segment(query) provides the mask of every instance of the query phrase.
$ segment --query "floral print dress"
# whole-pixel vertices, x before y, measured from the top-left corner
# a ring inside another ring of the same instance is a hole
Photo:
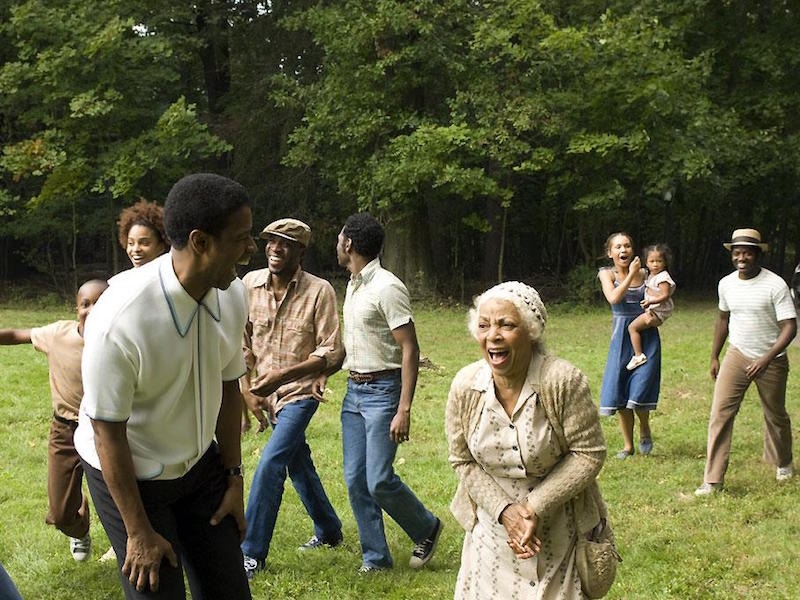
[[[466,533],[462,553],[462,560],[455,591],[455,599],[495,599],[512,600],[579,599],[583,597],[575,564],[575,544],[577,537],[572,504],[568,502],[538,521],[536,534],[542,542],[542,549],[537,557],[519,560],[507,545],[507,531],[487,510],[477,507],[477,522],[471,532]],[[509,418],[491,389],[486,391],[486,402],[477,424],[467,440],[468,447],[476,461],[510,497],[522,502],[561,457],[557,441],[539,397],[526,386]]]

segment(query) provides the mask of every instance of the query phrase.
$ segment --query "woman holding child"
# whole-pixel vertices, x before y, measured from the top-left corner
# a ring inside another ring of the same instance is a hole
[[[452,382],[446,410],[446,425],[450,461],[460,480],[450,509],[466,531],[455,598],[549,599],[554,598],[578,599],[584,597],[576,563],[577,538],[605,526],[606,509],[595,480],[607,455],[604,440],[586,378],[575,366],[545,353],[542,338],[548,313],[535,289],[520,282],[507,282],[495,286],[476,298],[469,316],[469,328],[482,350],[484,358],[462,369]]]
[[[632,237],[622,231],[609,236],[606,243],[606,255],[612,262],[612,266],[600,269],[598,276],[606,299],[610,304],[613,318],[611,339],[601,388],[600,414],[605,416],[617,413],[624,446],[615,456],[619,459],[626,459],[634,454],[634,419],[639,418],[639,451],[644,455],[650,454],[653,446],[649,415],[656,408],[660,390],[661,356],[661,342],[657,326],[651,326],[640,330],[642,353],[647,359],[634,365],[634,353],[628,328],[644,311],[646,270],[641,267],[641,259],[635,254]]]

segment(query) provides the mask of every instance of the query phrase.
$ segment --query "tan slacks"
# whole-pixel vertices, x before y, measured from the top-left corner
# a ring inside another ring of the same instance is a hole
[[[705,483],[723,483],[729,460],[734,421],[746,392],[752,382],[746,375],[746,368],[753,361],[730,345],[721,363],[715,385],[708,430],[707,458],[704,479]],[[785,407],[786,387],[789,369],[788,359],[785,353],[771,362],[763,374],[755,379],[765,421],[763,458],[767,463],[778,466],[786,466],[792,462],[792,436],[790,419]]]

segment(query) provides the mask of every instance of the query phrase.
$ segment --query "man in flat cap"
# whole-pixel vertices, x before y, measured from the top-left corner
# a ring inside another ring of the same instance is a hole
[[[707,458],[703,484],[694,492],[698,496],[706,496],[721,490],[728,465],[734,420],[746,391],[752,382],[756,384],[765,419],[764,460],[776,466],[776,481],[784,481],[793,477],[791,422],[785,407],[786,388],[789,366],[785,350],[796,334],[796,312],[788,287],[782,278],[760,266],[762,255],[769,248],[756,229],[745,228],[735,230],[729,243],[722,244],[730,252],[735,271],[721,279],[718,286],[719,310],[712,347],[710,374],[716,380],[708,430]],[[729,347],[720,365],[719,356],[727,338]]]
[[[314,535],[299,548],[306,550],[337,546],[342,542],[341,522],[329,500],[313,464],[304,432],[323,398],[328,376],[340,368],[344,355],[340,334],[336,296],[331,283],[301,270],[301,263],[311,237],[310,227],[297,219],[285,218],[270,223],[259,236],[266,241],[267,268],[250,272],[242,278],[249,295],[249,315],[243,342],[247,373],[240,382],[248,406],[261,417],[267,411],[273,431],[262,453],[253,478],[246,510],[247,531],[242,546],[246,575],[251,579],[264,567],[275,525],[287,473],[314,525]]]

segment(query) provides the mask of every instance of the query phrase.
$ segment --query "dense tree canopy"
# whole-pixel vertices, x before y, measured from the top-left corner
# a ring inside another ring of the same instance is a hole
[[[757,226],[773,246],[769,265],[786,275],[800,250],[800,205],[798,201],[800,92],[795,87],[800,59],[790,42],[800,31],[796,5],[790,1],[674,0],[489,1],[413,0],[272,1],[204,0],[200,2],[0,0],[0,130],[2,181],[0,192],[0,275],[9,276],[25,264],[52,274],[56,283],[68,288],[89,262],[111,272],[119,268],[112,229],[119,209],[142,196],[161,201],[174,180],[186,172],[209,169],[236,177],[250,189],[256,202],[256,223],[291,214],[311,223],[317,243],[308,261],[318,270],[334,269],[332,244],[345,216],[357,210],[371,210],[387,224],[386,260],[412,287],[465,297],[473,283],[524,277],[578,290],[590,288],[606,235],[624,228],[640,242],[668,241],[677,253],[673,270],[684,288],[712,283],[727,266],[719,244],[738,226]]]

